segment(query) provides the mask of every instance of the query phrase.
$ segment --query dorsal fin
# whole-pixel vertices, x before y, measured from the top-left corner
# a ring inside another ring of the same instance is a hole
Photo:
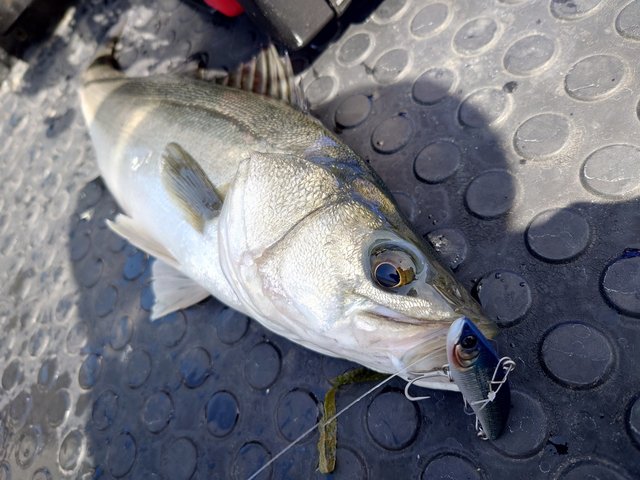
[[[300,86],[295,77],[289,56],[286,52],[281,56],[274,45],[270,43],[268,47],[262,49],[259,54],[248,61],[239,65],[235,70],[222,77],[216,78],[216,82],[223,85],[244,90],[263,95],[283,101],[302,111],[306,112],[308,108]]]

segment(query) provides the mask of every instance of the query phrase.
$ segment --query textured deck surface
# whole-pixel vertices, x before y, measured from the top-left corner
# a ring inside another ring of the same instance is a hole
[[[385,1],[367,14],[347,16],[342,34],[316,46],[317,56],[301,75],[315,114],[372,164],[394,192],[402,208],[502,328],[498,349],[518,362],[512,377],[513,407],[506,434],[493,443],[479,440],[458,394],[438,392],[418,404],[404,399],[399,381],[377,391],[340,418],[336,478],[509,479],[517,478],[640,479],[640,88],[640,1]],[[28,52],[27,64],[16,64],[0,94],[0,428],[0,479],[99,478],[245,478],[317,420],[328,381],[352,365],[300,349],[212,299],[151,324],[150,259],[104,227],[118,209],[99,179],[77,98],[78,78],[107,28],[122,11],[131,15],[118,55],[131,74],[161,72],[202,51],[210,67],[224,67],[253,54],[260,36],[245,19],[230,21],[172,0],[123,3],[86,2],[69,14],[52,39]],[[315,433],[278,460],[261,478],[314,478],[317,459]],[[369,385],[352,385],[339,391],[338,408],[360,395]]]

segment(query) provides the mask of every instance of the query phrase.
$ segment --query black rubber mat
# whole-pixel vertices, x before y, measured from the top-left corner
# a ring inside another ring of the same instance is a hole
[[[480,441],[458,393],[431,392],[431,399],[411,404],[402,394],[403,382],[396,380],[367,397],[339,419],[336,478],[509,479],[515,478],[640,479],[640,169],[639,112],[640,2],[564,1],[386,1],[372,7],[356,2],[333,37],[329,32],[296,59],[313,113],[372,164],[396,196],[400,206],[502,329],[497,346],[518,363],[511,379],[513,407],[506,433],[496,441]],[[113,218],[118,208],[100,180],[77,98],[78,79],[108,27],[123,13],[130,17],[117,55],[131,76],[174,69],[190,56],[205,60],[211,68],[228,68],[252,55],[263,38],[246,19],[226,20],[206,9],[172,0],[153,2],[85,2],[70,11],[49,41],[26,51],[25,62],[15,63],[0,92],[0,326],[1,390],[0,399],[0,479],[99,478],[246,478],[318,420],[329,380],[354,365],[301,349],[212,299],[151,324],[150,258],[107,230],[104,219]],[[278,459],[260,478],[316,478],[316,433]],[[339,409],[371,386],[357,383],[338,393]]]

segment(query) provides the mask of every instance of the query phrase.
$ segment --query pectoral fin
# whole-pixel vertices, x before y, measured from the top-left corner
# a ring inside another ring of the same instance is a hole
[[[190,278],[177,270],[161,261],[156,261],[152,267],[152,285],[156,299],[151,311],[151,319],[155,320],[173,312],[188,307],[197,303],[210,296],[210,293]]]
[[[150,236],[147,232],[140,228],[132,218],[122,214],[118,214],[114,221],[108,220],[106,222],[108,227],[113,231],[125,239],[138,248],[153,256],[169,265],[177,268],[178,262],[166,248]]]
[[[179,145],[175,143],[169,143],[162,154],[161,171],[163,185],[190,225],[199,232],[203,232],[205,223],[218,215],[222,206],[222,202],[209,178],[194,158]]]

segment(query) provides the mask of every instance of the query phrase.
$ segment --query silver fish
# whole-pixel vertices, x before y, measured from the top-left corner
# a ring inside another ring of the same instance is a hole
[[[311,116],[281,100],[294,98],[289,65],[268,50],[249,66],[250,81],[231,82],[240,87],[263,91],[264,95],[187,77],[164,75],[147,78],[126,78],[109,55],[100,57],[86,70],[80,94],[82,109],[96,152],[99,169],[106,184],[123,211],[109,227],[157,259],[151,270],[156,302],[151,313],[154,319],[199,302],[211,294],[223,303],[256,319],[269,329],[301,345],[324,354],[348,359],[383,373],[401,372],[406,379],[441,366],[446,361],[445,340],[450,323],[462,315],[471,316],[487,337],[493,335],[495,326],[481,314],[476,302],[435,259],[431,248],[411,229],[374,172],[353,151]],[[445,380],[420,384],[445,389],[457,389]]]
[[[501,360],[492,346],[479,329],[467,318],[460,318],[451,325],[447,338],[447,349],[449,374],[451,378],[458,386],[466,402],[472,409],[480,424],[479,435],[485,438],[496,439],[501,434],[507,421],[510,408],[510,389],[507,380],[508,373],[512,370],[514,365],[512,360],[507,358]]]

